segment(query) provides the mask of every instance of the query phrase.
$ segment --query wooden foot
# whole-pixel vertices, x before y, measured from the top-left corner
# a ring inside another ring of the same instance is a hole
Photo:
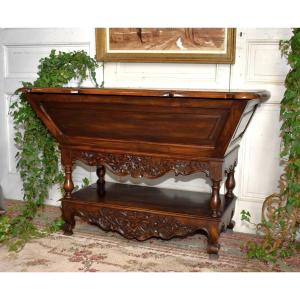
[[[207,253],[209,254],[213,254],[218,255],[218,252],[220,248],[220,246],[217,242],[216,244],[208,244],[207,249]]]
[[[97,167],[96,171],[97,177],[98,175],[97,186],[97,191],[99,195],[103,195],[105,192],[105,174],[106,170],[104,165],[101,165]]]
[[[232,219],[227,227],[227,229],[231,229],[232,230],[233,229],[235,225],[235,221],[233,220]]]
[[[64,203],[63,202],[62,209],[62,219],[64,220],[64,224],[62,225],[62,229],[65,235],[72,235],[73,233],[73,229],[75,226],[75,216],[73,210],[72,210],[64,205]]]
[[[65,235],[72,235],[73,233],[73,229],[75,226],[75,211],[66,203],[62,199],[62,206],[61,210],[62,212],[61,216],[64,221],[64,225],[63,223],[61,230],[62,229]]]
[[[62,228],[64,235],[69,235],[67,236],[73,235],[73,229],[75,225],[75,224],[73,225],[69,223],[65,222],[62,227]]]
[[[234,215],[234,209],[231,214],[231,216],[229,224],[228,224],[226,229],[232,230],[233,229],[235,225],[235,221],[233,220],[232,219]]]
[[[210,228],[208,232],[208,238],[207,253],[210,254],[214,254],[218,255],[218,252],[220,248],[220,244],[218,243],[219,235],[219,229],[215,226],[214,226]]]

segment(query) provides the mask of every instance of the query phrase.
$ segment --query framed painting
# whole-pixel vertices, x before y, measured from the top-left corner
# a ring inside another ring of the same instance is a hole
[[[170,62],[193,63],[213,63],[230,64],[234,63],[235,57],[235,29],[231,28],[96,28],[96,59],[99,61],[139,62]]]

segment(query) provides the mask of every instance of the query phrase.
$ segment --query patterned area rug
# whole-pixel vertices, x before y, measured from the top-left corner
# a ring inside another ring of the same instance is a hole
[[[105,232],[97,227],[81,222],[78,218],[73,237],[65,236],[61,233],[53,234],[45,238],[32,240],[18,253],[9,253],[5,246],[0,247],[0,271],[5,272],[15,271],[20,272],[48,272],[57,271],[62,272],[66,271],[73,272],[109,272],[117,271],[168,272],[260,272],[300,271],[300,255],[279,262],[275,264],[267,264],[254,260],[249,260],[241,250],[241,245],[247,241],[257,239],[253,235],[231,232],[222,233],[220,240],[221,246],[218,259],[209,256],[206,252],[207,241],[205,235],[197,234],[184,238],[174,238],[168,241],[155,238],[142,242],[126,239],[117,233]],[[38,222],[44,222],[45,218],[50,219],[60,215],[60,210],[56,207],[46,207]]]

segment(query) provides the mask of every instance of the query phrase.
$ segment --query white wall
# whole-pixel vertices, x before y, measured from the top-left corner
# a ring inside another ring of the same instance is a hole
[[[280,141],[279,134],[280,129],[279,116],[280,103],[284,90],[284,79],[288,69],[285,60],[281,58],[278,46],[279,40],[289,38],[291,31],[287,29],[251,29],[237,28],[237,50],[235,65],[195,64],[127,63],[106,63],[104,69],[105,87],[143,87],[213,89],[226,89],[230,87],[234,89],[268,89],[271,93],[271,99],[259,108],[243,139],[239,154],[239,163],[237,168],[236,177],[237,184],[236,191],[238,198],[235,220],[237,221],[236,230],[247,232],[252,230],[240,222],[240,211],[245,208],[252,213],[254,221],[259,221],[261,206],[264,198],[277,190],[278,179],[281,173],[279,162]],[[94,28],[89,29],[0,29],[0,182],[6,198],[15,199],[21,199],[22,195],[20,179],[16,171],[15,161],[14,157],[16,150],[13,143],[13,130],[8,113],[10,98],[14,91],[19,87],[22,80],[33,81],[36,76],[37,66],[39,58],[47,55],[53,48],[64,51],[83,49],[87,51],[91,56],[95,56],[95,45]],[[139,181],[127,178],[108,177],[107,180],[120,180],[124,182],[148,184],[180,189],[195,190],[210,190],[203,176],[193,175],[185,178],[175,178],[169,175],[154,181],[145,180]],[[76,184],[80,185],[82,177],[87,177],[94,181],[96,177],[92,169],[81,165],[75,169],[74,180]],[[61,197],[56,189],[52,189],[47,203],[58,205],[56,201]],[[99,82],[102,82],[102,69],[98,73]]]

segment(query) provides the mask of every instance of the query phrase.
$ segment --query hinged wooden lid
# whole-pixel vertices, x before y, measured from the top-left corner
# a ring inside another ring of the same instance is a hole
[[[215,99],[225,99],[248,100],[254,100],[265,101],[270,98],[270,94],[268,91],[262,90],[245,91],[239,90],[231,91],[227,90],[203,90],[181,89],[172,90],[164,89],[142,89],[120,88],[23,88],[18,91],[29,93],[74,94],[78,94],[105,95],[119,95],[130,96],[153,97],[171,97],[178,98],[185,97],[192,98]]]

